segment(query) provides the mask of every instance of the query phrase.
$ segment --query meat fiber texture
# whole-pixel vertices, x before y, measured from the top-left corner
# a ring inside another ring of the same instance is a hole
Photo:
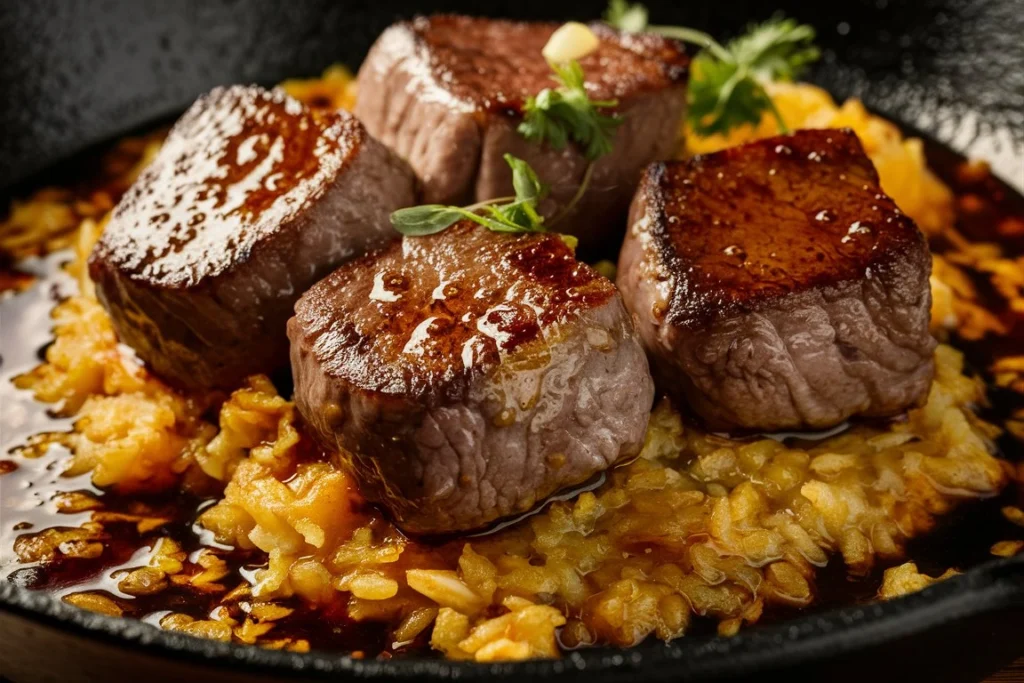
[[[330,450],[346,456],[365,496],[386,506],[402,529],[416,533],[441,533],[476,529],[502,518],[526,512],[560,489],[580,485],[621,459],[637,455],[642,445],[654,393],[646,357],[614,285],[577,259],[558,235],[500,235],[465,221],[436,236],[409,238],[342,267],[303,295],[289,324],[296,403],[305,420]]]

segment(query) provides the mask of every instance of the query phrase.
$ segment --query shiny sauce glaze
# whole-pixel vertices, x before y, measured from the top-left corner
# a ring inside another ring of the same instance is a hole
[[[162,287],[191,287],[245,262],[250,253],[275,234],[287,230],[303,209],[325,192],[358,149],[364,132],[358,122],[345,112],[337,113],[311,110],[280,92],[248,87],[217,88],[197,101],[173,128],[159,154],[118,205],[92,259],[96,269],[104,262],[143,282]]]
[[[642,185],[652,202],[646,220],[651,221],[654,246],[677,281],[666,315],[673,324],[691,325],[734,308],[755,309],[789,293],[874,277],[885,278],[888,270],[898,270],[913,258],[915,264],[927,258],[923,238],[912,222],[881,189],[877,174],[854,132],[847,130],[817,130],[770,138],[681,162],[668,162],[651,167]]]
[[[503,354],[545,352],[546,345],[557,341],[559,326],[607,303],[617,293],[612,283],[578,260],[558,235],[497,235],[466,220],[439,234],[402,240],[340,268],[310,290],[296,306],[296,320],[327,373],[365,391],[398,396],[443,396],[448,400],[458,400],[473,378],[481,376],[498,365]],[[457,255],[471,253],[472,259]]]
[[[417,74],[424,84],[436,86],[435,96],[442,101],[456,100],[473,111],[518,114],[528,98],[545,88],[555,87],[550,67],[541,56],[541,50],[559,24],[539,22],[516,22],[451,15],[435,15],[396,25],[385,34],[387,48],[416,64]],[[581,59],[580,64],[587,76],[589,95],[596,100],[631,97],[686,82],[689,59],[681,43],[652,34],[628,34],[617,32],[602,23],[591,25],[601,42],[597,50]]]

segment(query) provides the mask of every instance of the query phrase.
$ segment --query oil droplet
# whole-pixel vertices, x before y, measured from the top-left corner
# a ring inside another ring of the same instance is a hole
[[[400,295],[387,289],[384,282],[385,272],[379,272],[375,274],[373,287],[369,295],[370,299],[375,301],[390,302],[399,301]]]
[[[457,286],[449,282],[442,280],[434,289],[432,293],[432,300],[437,301],[446,299],[451,295],[457,294]]]
[[[425,350],[424,345],[431,335],[431,326],[437,317],[429,317],[424,320],[414,329],[402,351],[404,354],[423,355]]]
[[[856,235],[867,235],[871,233],[870,227],[864,224],[859,221],[855,221],[849,228],[846,235],[841,240],[842,243],[848,243],[852,241]]]
[[[740,261],[745,261],[747,257],[747,254],[743,248],[738,245],[730,245],[723,249],[723,253],[729,256],[737,257]]]

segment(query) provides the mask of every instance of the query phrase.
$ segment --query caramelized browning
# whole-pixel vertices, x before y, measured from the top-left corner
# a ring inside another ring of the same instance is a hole
[[[754,309],[784,295],[817,287],[885,275],[910,259],[916,264],[927,257],[924,239],[914,224],[879,187],[878,176],[856,137],[850,130],[817,130],[776,137],[681,162],[659,164],[649,169],[641,186],[649,201],[646,219],[654,241],[668,270],[659,276],[676,279],[666,316],[673,325],[691,326],[737,308]]]
[[[333,183],[348,160],[357,153],[365,132],[352,116],[310,110],[280,92],[245,87],[219,88],[199,100],[176,125],[158,156],[118,204],[98,249],[109,262],[131,278],[166,287],[190,287],[246,261],[261,243],[298,216]]]
[[[514,22],[453,15],[437,15],[418,18],[393,29],[401,34],[414,58],[423,59],[427,72],[420,75],[448,99],[453,99],[477,110],[518,113],[526,99],[545,88],[554,87],[550,69],[540,52],[559,24],[548,22]],[[661,89],[686,80],[689,60],[680,43],[651,34],[624,34],[611,29],[605,24],[595,23],[591,27],[601,40],[600,48],[579,61],[586,74],[591,96],[596,99],[623,98]]]
[[[559,324],[575,318],[579,313],[605,305],[615,294],[615,285],[578,260],[557,234],[500,235],[465,221],[435,236],[408,238],[343,266],[308,292],[297,304],[294,330],[312,342],[312,351],[330,377],[344,380],[364,391],[411,397],[443,396],[456,401],[471,379],[498,365],[502,354],[518,351],[529,357],[531,343],[553,341]],[[535,350],[543,355],[543,344]]]
[[[254,85],[216,89],[198,100],[172,129],[155,159],[121,199],[88,262],[97,297],[110,314],[120,341],[132,348],[159,376],[180,386],[232,388],[251,374],[275,372],[287,359],[286,323],[300,294],[340,264],[388,242],[394,235],[388,217],[393,210],[415,203],[415,179],[406,164],[368,134],[350,113],[313,111],[279,91],[267,91]]]
[[[805,130],[682,161],[650,167],[633,205],[630,230],[619,257],[618,285],[643,337],[662,387],[690,406],[710,429],[775,430],[828,428],[854,415],[893,416],[925,401],[932,379],[935,342],[928,330],[930,303],[929,277],[931,261],[926,243],[916,226],[879,187],[877,174],[853,132],[842,130]]]
[[[586,248],[619,239],[629,202],[644,167],[654,161],[673,156],[685,110],[688,58],[679,43],[659,36],[621,34],[601,24],[592,26],[600,42],[596,50],[581,60],[588,93],[595,99],[618,99],[617,115],[621,118],[610,152],[592,164],[575,141],[562,149],[526,138],[517,130],[525,101],[545,89],[558,87],[541,50],[557,26],[553,23],[528,23],[443,15],[394,24],[377,39],[359,71],[359,96],[354,111],[370,133],[408,162],[420,180],[423,203],[463,205],[512,194],[512,174],[503,157],[508,153],[527,162],[551,189],[537,209],[545,217],[562,216],[562,230],[579,237]],[[590,189],[575,200],[585,176]]]

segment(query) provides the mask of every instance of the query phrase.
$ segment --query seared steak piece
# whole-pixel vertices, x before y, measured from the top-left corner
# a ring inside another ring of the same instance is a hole
[[[462,204],[513,194],[511,173],[502,156],[508,152],[528,162],[551,187],[551,194],[540,210],[549,217],[575,195],[589,162],[573,143],[561,151],[527,141],[516,131],[525,101],[545,88],[557,86],[540,51],[559,24],[518,22],[444,15],[395,24],[382,33],[359,71],[359,94],[355,112],[371,133],[409,162],[423,183],[425,203]],[[670,158],[676,146],[685,106],[688,59],[680,43],[654,35],[621,34],[600,23],[592,25],[601,47],[581,60],[592,100],[618,98],[624,122],[616,132],[614,150],[595,164],[589,192],[563,224],[574,227],[587,244],[619,233],[642,168],[651,161]]]
[[[308,291],[296,304],[296,315],[288,323],[297,406],[307,423],[329,448],[341,450],[367,497],[388,507],[402,528],[413,533],[440,533],[479,528],[499,518],[526,511],[559,489],[578,484],[641,449],[653,398],[653,384],[642,348],[614,284],[577,260],[559,237],[548,234],[517,235],[497,234],[464,221],[440,234],[406,239],[343,266]]]
[[[632,205],[627,237],[619,259],[618,284],[650,354],[660,383],[684,399],[713,428],[783,429],[828,427],[853,415],[886,416],[898,413],[925,398],[932,378],[934,341],[928,332],[930,255],[925,240],[915,225],[879,187],[878,176],[855,135],[850,130],[818,130],[773,138],[684,161],[649,166]]]
[[[252,87],[217,88],[199,99],[174,126],[157,157],[122,198],[88,262],[99,298],[111,316],[118,335],[157,373],[179,385],[231,387],[249,373],[270,371],[288,362],[285,324],[300,293],[343,262],[394,236],[388,217],[391,211],[415,203],[415,179],[408,166],[370,136],[350,114],[313,112],[281,92]]]

